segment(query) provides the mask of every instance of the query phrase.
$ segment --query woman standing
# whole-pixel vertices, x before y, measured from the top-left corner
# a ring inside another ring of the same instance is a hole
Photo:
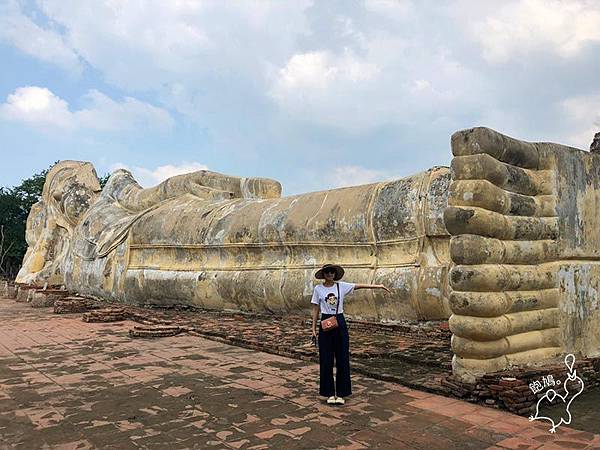
[[[312,334],[315,339],[317,335],[317,320],[320,312],[319,329],[318,334],[320,369],[320,395],[327,398],[327,404],[345,404],[344,397],[351,395],[351,385],[349,359],[349,338],[347,326],[343,314],[343,304],[345,296],[351,294],[354,290],[363,289],[382,289],[389,293],[389,289],[382,285],[357,284],[338,281],[344,276],[344,270],[340,265],[326,264],[314,274],[316,279],[324,279],[324,283],[315,285],[312,298]],[[335,316],[338,327],[324,332],[321,321]],[[334,358],[336,365],[336,379],[334,384],[333,373]]]

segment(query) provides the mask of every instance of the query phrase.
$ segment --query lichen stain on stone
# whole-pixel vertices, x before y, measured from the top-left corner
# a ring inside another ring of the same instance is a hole
[[[439,274],[447,271],[449,237],[440,220],[447,202],[448,168],[437,168],[404,179],[280,198],[280,184],[273,180],[240,178],[204,171],[173,177],[153,188],[141,189],[128,171],[119,170],[112,174],[102,192],[98,192],[96,175],[77,182],[67,181],[62,193],[48,192],[48,196],[74,199],[73,224],[62,246],[52,245],[49,252],[35,255],[55,263],[54,274],[71,289],[101,297],[136,303],[190,303],[210,307],[273,311],[308,308],[316,267],[331,261],[348,266],[347,280],[362,283],[383,283],[400,286],[394,293],[395,301],[386,303],[383,314],[365,291],[356,293],[355,312],[360,317],[396,320],[421,315],[425,318],[444,318],[449,314],[443,286],[439,286],[438,301],[419,305],[419,293],[445,282]],[[40,205],[32,215],[29,230],[32,251],[50,222],[39,218],[50,210],[48,205]],[[421,257],[420,241],[427,238],[429,232],[438,239],[435,258],[428,254]],[[56,168],[84,172],[91,164],[72,162]],[[424,288],[419,287],[418,266],[432,266],[434,275],[423,276]],[[34,267],[23,270],[25,275],[42,279],[47,275]],[[57,220],[62,220],[59,209],[51,209]],[[233,193],[233,200],[225,196],[227,192]]]
[[[447,297],[453,287],[465,294],[456,301],[452,323],[465,344],[457,349],[452,368],[463,378],[552,358],[568,349],[587,355],[600,353],[600,312],[598,294],[600,287],[600,165],[594,155],[556,144],[522,142],[486,128],[475,128],[452,135],[453,169],[437,168],[402,179],[281,198],[281,185],[275,180],[236,177],[204,171],[174,177],[153,188],[142,189],[127,171],[116,170],[101,193],[92,165],[73,161],[58,163],[49,173],[41,201],[33,206],[26,226],[27,252],[17,282],[64,283],[71,289],[104,298],[135,303],[185,303],[211,307],[276,312],[308,309],[316,268],[331,261],[347,267],[346,281],[383,284],[393,289],[391,296],[358,290],[347,307],[353,316],[376,320],[447,318],[450,314]],[[447,208],[450,192],[454,203]]]
[[[441,297],[442,295],[442,293],[440,289],[435,287],[429,287],[431,288],[426,288],[425,291],[428,294],[435,297]]]

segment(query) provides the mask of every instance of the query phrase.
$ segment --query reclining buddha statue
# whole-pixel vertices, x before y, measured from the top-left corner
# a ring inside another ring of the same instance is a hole
[[[348,280],[363,283],[381,283],[391,287],[394,295],[383,295],[374,291],[357,293],[346,311],[357,318],[382,320],[447,318],[450,314],[446,286],[449,238],[443,223],[450,173],[449,168],[436,168],[407,178],[359,186],[281,197],[281,185],[273,179],[235,177],[208,171],[201,171],[173,177],[152,188],[142,189],[127,170],[116,170],[101,191],[93,166],[87,162],[63,161],[55,165],[48,174],[41,201],[32,208],[27,224],[28,251],[16,282],[39,284],[64,284],[69,289],[84,294],[134,304],[189,304],[209,308],[270,312],[302,310],[309,306],[316,268],[330,261],[345,266]]]
[[[382,295],[380,290],[360,290],[344,308],[355,319],[387,321],[406,319],[449,319],[454,373],[468,382],[494,371],[558,360],[566,352],[586,357],[600,357],[600,154],[552,143],[527,143],[482,127],[459,131],[451,137],[452,168],[437,167],[410,177],[364,185],[282,197],[279,182],[260,178],[243,178],[202,171],[173,177],[152,188],[142,189],[127,170],[115,171],[102,191],[91,163],[66,161],[54,165],[47,177],[40,202],[32,207],[27,223],[26,239],[29,246],[16,282],[36,284],[63,284],[72,291],[132,304],[188,304],[208,308],[268,312],[300,311],[309,309],[315,269],[328,262],[346,267],[346,280],[390,287],[392,294]]]

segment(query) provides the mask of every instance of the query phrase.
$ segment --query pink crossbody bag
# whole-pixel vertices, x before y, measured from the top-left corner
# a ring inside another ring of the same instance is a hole
[[[336,281],[336,285],[338,294],[336,309],[336,315],[333,316],[323,320],[322,319],[320,323],[323,330],[324,332],[329,331],[338,328],[338,324],[337,319],[336,317],[338,313],[339,305],[341,301],[340,296],[339,285]]]

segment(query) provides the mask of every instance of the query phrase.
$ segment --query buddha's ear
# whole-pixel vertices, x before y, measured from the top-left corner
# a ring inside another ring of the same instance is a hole
[[[59,191],[52,193],[52,197],[58,202],[62,201],[63,193]]]

